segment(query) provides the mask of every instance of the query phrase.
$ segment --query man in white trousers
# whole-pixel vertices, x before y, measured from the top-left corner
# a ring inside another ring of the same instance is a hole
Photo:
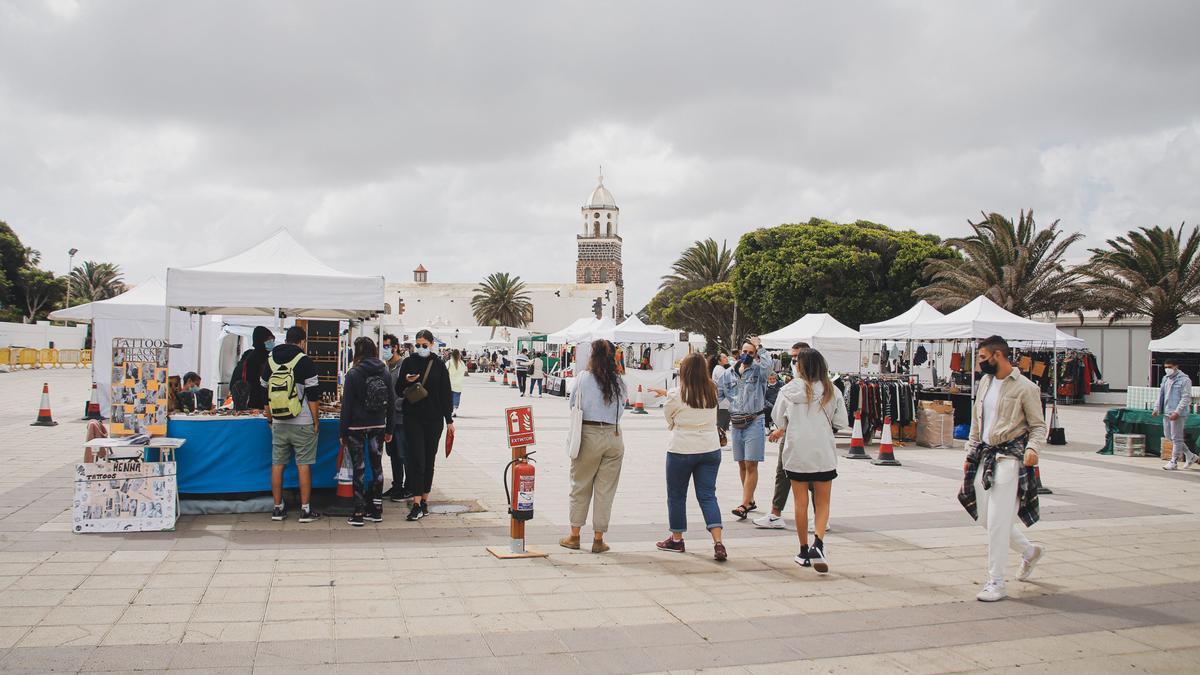
[[[978,384],[959,500],[971,516],[988,530],[988,581],[976,597],[979,601],[992,602],[1007,598],[1005,586],[1008,548],[1021,554],[1021,565],[1017,577],[1020,581],[1028,579],[1044,552],[1043,545],[1030,543],[1014,521],[1019,517],[1026,526],[1032,526],[1039,518],[1035,471],[1038,460],[1038,449],[1047,436],[1039,388],[1010,365],[1008,344],[1002,337],[993,336],[981,341],[977,351],[977,365],[984,375]]]
[[[1159,395],[1152,414],[1163,416],[1164,437],[1172,442],[1172,457],[1163,468],[1172,471],[1177,470],[1180,458],[1185,461],[1184,468],[1189,470],[1198,460],[1197,454],[1191,451],[1187,444],[1185,436],[1185,428],[1191,408],[1191,391],[1193,384],[1189,376],[1181,371],[1178,361],[1173,357],[1168,357],[1164,362],[1164,376],[1160,384]]]

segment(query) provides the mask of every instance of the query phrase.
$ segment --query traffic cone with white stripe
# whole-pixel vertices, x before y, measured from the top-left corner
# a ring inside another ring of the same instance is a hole
[[[48,383],[44,383],[43,390],[41,398],[40,407],[37,419],[31,426],[55,426],[59,423],[53,421],[50,406]]]
[[[879,455],[872,463],[876,465],[893,466],[900,466],[901,464],[894,456],[893,442],[890,417],[885,417],[883,427],[880,443]]]
[[[103,420],[98,399],[98,392],[96,383],[93,383],[90,399],[85,408],[85,416],[81,419],[86,420]]]
[[[648,414],[644,407],[643,398],[643,390],[642,385],[639,384],[635,395],[634,408],[631,414],[641,414],[643,415]]]
[[[856,411],[853,425],[851,443],[849,451],[844,457],[850,459],[870,459],[869,455],[866,454],[864,446],[862,422],[861,417],[861,411]]]
[[[504,369],[502,372],[503,375],[501,384],[506,387],[509,386],[508,373],[507,369]]]

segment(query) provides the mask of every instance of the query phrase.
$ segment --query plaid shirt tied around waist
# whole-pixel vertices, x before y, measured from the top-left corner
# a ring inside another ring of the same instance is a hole
[[[984,443],[969,444],[964,466],[964,478],[957,498],[970,516],[978,521],[978,508],[974,483],[977,472],[982,470],[982,483],[985,490],[992,488],[997,456],[1010,456],[1020,462],[1018,480],[1018,517],[1028,527],[1034,525],[1040,519],[1038,494],[1036,487],[1035,467],[1027,467],[1023,464],[1028,435],[1024,435],[998,445],[988,445]]]

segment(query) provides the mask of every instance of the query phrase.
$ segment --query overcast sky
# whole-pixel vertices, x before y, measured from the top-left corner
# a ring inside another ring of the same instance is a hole
[[[816,217],[869,220],[949,236],[961,235],[982,209],[1015,215],[1022,207],[1088,236],[1073,256],[1132,226],[1200,222],[1200,10],[1198,2],[729,2],[114,2],[0,2],[0,216],[59,273],[71,246],[85,259],[119,262],[132,282],[233,254],[284,226],[332,266],[405,280],[423,262],[434,281],[474,281],[493,271],[511,271],[530,281],[574,281],[575,231],[600,163],[621,210],[628,312],[642,306],[679,250],[700,237],[735,240],[747,230]]]

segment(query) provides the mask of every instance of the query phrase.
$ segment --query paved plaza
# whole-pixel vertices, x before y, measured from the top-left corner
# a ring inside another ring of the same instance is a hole
[[[828,547],[833,572],[824,578],[791,562],[798,546],[790,515],[787,531],[766,531],[726,516],[727,563],[714,562],[697,506],[689,505],[688,554],[657,552],[652,544],[666,535],[664,452],[667,435],[660,411],[625,418],[625,461],[606,555],[567,551],[556,545],[567,526],[566,404],[559,398],[534,399],[538,444],[536,515],[529,528],[529,546],[551,554],[544,559],[497,561],[484,547],[508,542],[501,471],[509,457],[502,433],[502,409],[526,399],[479,376],[468,377],[453,456],[439,461],[432,503],[467,505],[470,511],[406,523],[399,505],[387,504],[384,523],[353,529],[334,517],[310,525],[271,522],[267,514],[180,518],[177,532],[118,535],[72,535],[70,529],[71,464],[79,459],[89,375],[85,369],[0,373],[0,670],[17,672],[197,669],[209,672],[627,673],[699,670],[728,673],[876,672],[1197,672],[1200,668],[1200,471],[1167,473],[1157,459],[1098,456],[1103,439],[1103,406],[1067,407],[1062,414],[1070,445],[1047,447],[1042,456],[1043,480],[1055,493],[1042,498],[1042,521],[1030,532],[1048,551],[1030,583],[1009,581],[1010,600],[987,605],[973,599],[985,579],[985,536],[955,501],[963,452],[898,446],[899,468],[842,460],[834,490]],[[717,489],[724,514],[738,504],[740,492],[735,467],[727,453]],[[50,384],[57,428],[33,427],[42,381]],[[758,493],[759,513],[768,505],[776,453],[770,448]]]

